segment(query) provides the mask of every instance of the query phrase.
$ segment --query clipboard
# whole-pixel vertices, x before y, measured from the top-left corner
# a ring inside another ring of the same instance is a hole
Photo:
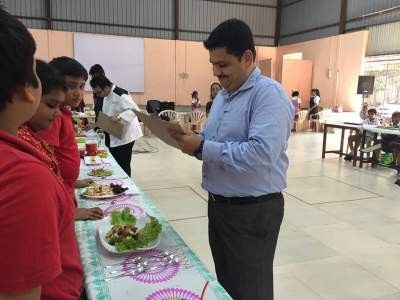
[[[164,142],[169,145],[178,149],[180,148],[176,141],[170,134],[169,129],[176,132],[185,133],[184,129],[177,123],[174,123],[163,120],[154,116],[151,116],[146,113],[139,111],[133,110],[134,112],[140,120],[142,122],[151,130],[151,132]]]
[[[121,122],[115,122],[112,118],[100,111],[99,112],[98,117],[95,126],[100,128],[111,135],[119,139],[121,139],[123,134],[124,124]]]

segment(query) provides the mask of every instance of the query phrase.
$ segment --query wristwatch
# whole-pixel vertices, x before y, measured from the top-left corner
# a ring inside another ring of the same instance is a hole
[[[204,143],[204,141],[203,139],[197,149],[193,152],[193,156],[195,156],[198,160],[202,160],[202,155]]]

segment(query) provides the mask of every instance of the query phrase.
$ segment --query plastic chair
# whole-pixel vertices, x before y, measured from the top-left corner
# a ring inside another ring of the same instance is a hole
[[[293,128],[295,132],[300,131],[304,129],[304,125],[308,112],[307,110],[301,110],[298,114],[298,118],[294,121],[294,125]]]
[[[158,115],[161,119],[169,121],[177,121],[177,113],[175,111],[171,110],[163,110],[165,111],[161,111]]]
[[[313,123],[315,123],[316,132],[319,132],[320,128],[322,131],[323,127],[323,126],[329,117],[331,111],[330,109],[326,109],[314,114],[310,115],[309,125],[309,129],[311,129],[312,122]],[[314,116],[315,118],[312,117]]]
[[[204,112],[196,111],[192,111],[190,115],[190,122],[192,130],[197,133],[201,131],[202,129],[203,122],[205,118],[205,114]]]

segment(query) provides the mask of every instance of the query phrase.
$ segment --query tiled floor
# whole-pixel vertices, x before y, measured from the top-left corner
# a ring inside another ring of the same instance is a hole
[[[318,300],[322,299],[343,300],[373,299],[378,300],[400,300],[400,188],[393,183],[398,177],[394,171],[382,168],[376,169],[355,167],[334,155],[328,155],[325,160],[321,160],[322,133],[295,133],[290,139],[288,152],[291,164],[288,173],[288,187],[285,191],[285,216],[279,239],[275,261],[275,300]],[[144,137],[134,147],[138,150],[152,150],[152,153],[140,153],[133,156],[133,178],[138,184],[163,212],[176,230],[210,270],[214,272],[212,259],[208,245],[207,228],[207,193],[200,187],[201,173],[201,162],[163,144],[154,138]],[[336,146],[339,136],[335,134],[329,134],[328,149]]]

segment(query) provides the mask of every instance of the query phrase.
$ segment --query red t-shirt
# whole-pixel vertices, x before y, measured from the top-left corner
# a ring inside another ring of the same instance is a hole
[[[0,131],[0,247],[0,293],[19,293],[42,285],[42,299],[77,299],[82,291],[83,275],[74,227],[74,207],[60,179],[55,176],[48,166],[49,158],[24,141],[3,131]]]
[[[50,129],[45,131],[41,131],[36,133],[41,137],[51,146],[54,148],[54,152],[56,156],[64,182],[73,199],[75,199],[74,191],[75,183],[79,175],[80,160],[80,156],[75,137],[75,133],[73,125],[73,121],[71,112],[63,106],[61,108],[61,116],[57,118]]]

